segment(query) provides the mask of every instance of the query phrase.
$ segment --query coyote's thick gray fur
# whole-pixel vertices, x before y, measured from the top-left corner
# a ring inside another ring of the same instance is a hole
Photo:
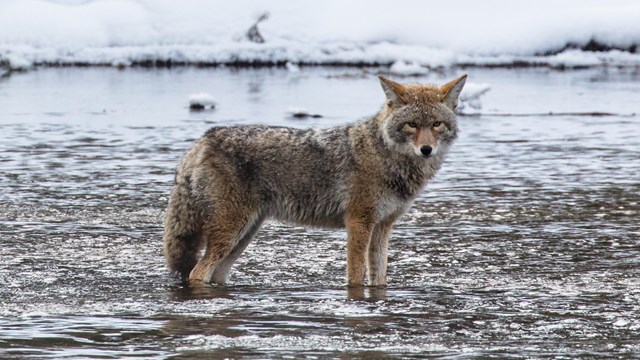
[[[363,286],[368,269],[368,285],[386,285],[388,240],[393,224],[407,209],[442,165],[446,154],[458,131],[454,112],[458,98],[466,79],[464,75],[442,86],[409,84],[404,85],[379,77],[387,100],[380,111],[371,118],[348,125],[323,129],[302,129],[268,126],[211,127],[188,151],[177,168],[175,182],[166,213],[164,237],[164,253],[170,269],[185,279],[221,284],[225,282],[231,266],[243,252],[267,217],[304,225],[347,229],[347,265],[348,285]],[[199,251],[204,247],[204,255],[198,260]]]

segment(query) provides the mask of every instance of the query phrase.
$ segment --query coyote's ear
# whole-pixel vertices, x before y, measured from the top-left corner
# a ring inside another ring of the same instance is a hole
[[[390,80],[386,78],[379,74],[379,78],[383,89],[390,104],[396,106],[404,103],[405,89],[403,85],[396,82]]]
[[[443,101],[450,109],[455,110],[458,103],[458,98],[461,92],[467,77],[467,73],[458,78],[442,86],[441,89],[442,93],[444,94]]]

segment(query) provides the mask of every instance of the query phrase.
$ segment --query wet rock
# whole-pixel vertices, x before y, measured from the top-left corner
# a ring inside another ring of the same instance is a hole
[[[213,98],[210,94],[206,93],[197,93],[189,96],[189,109],[192,111],[201,111],[209,109],[210,110],[215,108],[215,102]]]
[[[319,118],[322,118],[322,115],[318,114],[315,114],[311,113],[305,109],[301,108],[292,107],[287,110],[287,112],[288,116],[295,119]]]

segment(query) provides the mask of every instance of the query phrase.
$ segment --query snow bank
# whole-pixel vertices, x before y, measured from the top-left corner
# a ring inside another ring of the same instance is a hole
[[[289,0],[262,2],[243,0],[220,2],[199,0],[1,0],[0,5],[0,62],[9,63],[11,67],[26,67],[36,64],[89,64],[127,66],[133,64],[286,64],[391,64],[395,62],[430,67],[464,65],[506,66],[520,64],[574,67],[607,64],[627,66],[640,66],[640,54],[634,53],[640,41],[640,2],[633,0],[539,0],[535,2],[454,0],[444,2],[361,0],[342,1],[330,0],[313,2]],[[257,25],[265,43],[251,42],[246,35],[248,29],[263,15],[269,13],[268,18]],[[581,49],[608,50],[600,52],[576,50]]]

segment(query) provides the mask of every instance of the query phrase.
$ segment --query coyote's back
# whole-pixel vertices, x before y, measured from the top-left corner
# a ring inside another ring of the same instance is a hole
[[[456,136],[457,128],[453,111],[465,80],[465,75],[441,87],[399,84],[380,77],[388,101],[376,116],[354,124],[326,129],[300,129],[266,126],[213,127],[189,150],[178,166],[165,220],[164,252],[170,269],[191,281],[224,283],[231,266],[244,250],[265,219],[271,217],[299,224],[323,227],[347,227],[348,275],[350,285],[363,285],[367,266],[371,285],[385,284],[388,237],[394,221],[402,215],[441,165],[449,146]],[[206,252],[199,260],[197,255],[204,246]]]

